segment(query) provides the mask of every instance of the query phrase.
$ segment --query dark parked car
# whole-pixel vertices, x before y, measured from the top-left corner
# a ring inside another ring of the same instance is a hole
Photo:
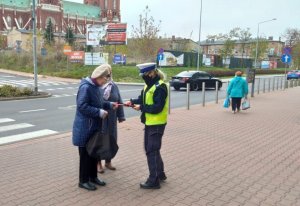
[[[194,91],[202,89],[202,82],[206,82],[205,83],[206,88],[212,88],[216,89],[216,81],[220,82],[218,84],[219,90],[222,86],[222,82],[221,80],[210,75],[209,73],[201,71],[184,71],[173,77],[172,78],[171,83],[170,81],[172,88],[173,86],[175,90],[180,90],[180,88],[185,88],[187,87],[187,83],[190,83],[190,90]]]

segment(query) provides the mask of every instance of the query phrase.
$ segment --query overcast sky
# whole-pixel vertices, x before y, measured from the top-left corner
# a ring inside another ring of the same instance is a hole
[[[296,28],[300,28],[300,0],[226,0],[203,0],[202,31],[201,40],[204,40],[208,34],[227,33],[231,28],[238,27],[245,28],[249,27],[254,37],[256,36],[257,28],[257,23],[277,17],[276,21],[265,23],[260,26],[260,35],[268,37],[272,35],[276,39],[284,33],[285,29],[289,27]],[[138,22],[138,17],[143,11],[147,4],[151,10],[151,14],[157,22],[160,20],[162,21],[160,35],[169,37],[173,35],[180,37],[189,38],[192,33],[191,39],[198,40],[200,16],[200,0],[121,0],[121,13],[123,22],[127,22],[129,29]],[[82,0],[70,0],[68,1],[82,2]]]

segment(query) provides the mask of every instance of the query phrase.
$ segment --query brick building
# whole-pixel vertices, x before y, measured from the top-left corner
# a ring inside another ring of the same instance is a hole
[[[234,45],[233,52],[232,56],[238,58],[251,58],[251,53],[254,48],[251,48],[256,45],[256,41],[257,40],[253,39],[251,40],[246,42],[242,42],[238,40],[234,42]],[[211,40],[206,40],[201,42],[201,47],[203,54],[208,55],[221,55],[220,50],[224,47],[225,41],[219,40],[209,39]],[[264,53],[264,58],[275,57],[280,57],[282,53],[282,50],[285,44],[284,42],[279,39],[280,40],[274,40],[272,36],[267,39],[268,45],[265,54]],[[243,45],[244,43],[244,47],[243,49]]]
[[[37,29],[41,30],[45,29],[49,20],[51,20],[54,26],[54,32],[59,33],[65,32],[67,27],[72,27],[76,34],[85,34],[86,29],[85,24],[99,24],[109,22],[121,22],[120,9],[120,0],[85,0],[83,4],[62,0],[36,0]],[[31,30],[32,24],[31,19],[32,7],[31,0],[0,0],[0,32],[6,34],[15,28],[18,30]]]

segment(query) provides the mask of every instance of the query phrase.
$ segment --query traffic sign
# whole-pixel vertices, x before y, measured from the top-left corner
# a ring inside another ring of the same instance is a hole
[[[164,53],[164,49],[162,48],[161,47],[158,51],[159,55],[160,54]]]
[[[287,54],[285,54],[281,56],[281,61],[284,63],[289,64],[291,61],[291,55]]]
[[[290,55],[292,51],[292,48],[290,47],[284,47],[283,52],[285,54],[286,54]]]
[[[41,48],[41,54],[42,56],[46,56],[47,54],[47,49],[45,48]]]
[[[164,57],[163,53],[159,53],[157,57],[158,61],[162,61],[164,58]]]

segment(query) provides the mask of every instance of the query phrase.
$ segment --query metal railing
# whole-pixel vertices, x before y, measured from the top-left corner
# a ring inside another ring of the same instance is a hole
[[[287,89],[300,86],[300,79],[294,80],[286,80],[284,76],[277,76],[275,77],[264,77],[256,78],[255,82],[256,82],[255,91],[258,95],[262,92],[263,93],[274,91],[283,91]],[[186,109],[190,111],[191,103],[191,94],[190,96],[191,88],[191,84],[187,82],[186,89],[187,87],[186,94]],[[216,104],[219,104],[220,96],[219,86],[220,86],[218,81],[216,81],[215,86],[215,90],[212,90],[216,93],[214,95],[215,99],[211,98],[210,101],[215,101]],[[203,107],[205,107],[207,102],[206,99],[206,90],[207,86],[205,82],[202,82],[201,93],[202,91],[202,96],[201,103]],[[171,93],[170,91],[169,100],[169,113],[171,113]],[[223,84],[227,84],[228,87],[230,81],[226,82],[228,81],[224,82],[223,83]],[[224,99],[224,89],[222,94]],[[251,84],[249,84],[249,88],[251,88]],[[170,86],[169,84],[169,89],[171,89]],[[250,95],[250,90],[249,93]]]

